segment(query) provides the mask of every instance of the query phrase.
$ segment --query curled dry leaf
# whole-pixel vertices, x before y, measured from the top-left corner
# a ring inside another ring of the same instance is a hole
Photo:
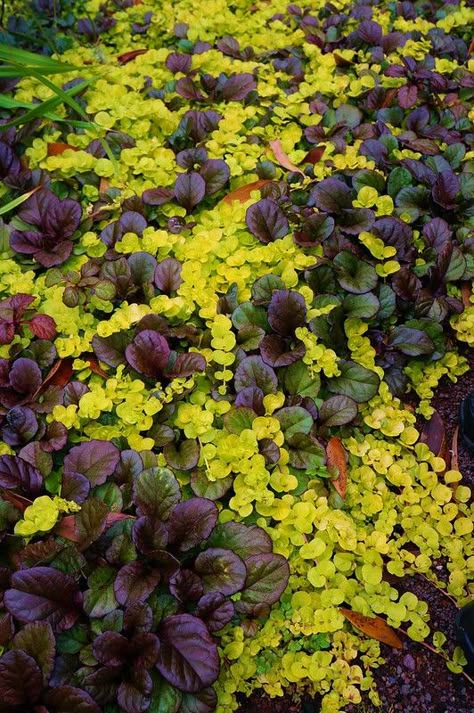
[[[342,499],[345,498],[347,487],[347,475],[348,471],[347,464],[347,454],[339,438],[334,436],[330,438],[326,447],[327,463],[328,467],[332,466],[336,468],[338,473],[337,477],[332,482],[335,489]]]
[[[251,192],[261,189],[265,184],[270,183],[270,179],[260,179],[256,181],[251,183],[250,183],[235,190],[231,192],[223,198],[223,202],[230,204],[234,201],[238,201],[242,203],[246,202],[251,196]]]
[[[53,156],[61,155],[65,151],[70,148],[72,151],[76,151],[80,150],[76,147],[66,143],[58,142],[51,142],[53,143],[48,143],[47,148],[47,153],[48,157]]]
[[[137,57],[146,53],[149,49],[139,49],[128,52],[122,54],[117,57],[118,62],[122,65],[126,64],[131,61]],[[138,4],[137,2],[133,4]]]
[[[340,613],[351,622],[353,626],[361,631],[369,637],[377,640],[394,648],[400,649],[404,648],[402,642],[394,630],[382,618],[377,616],[373,618],[369,617],[345,608],[339,608]]]
[[[276,140],[270,141],[270,146],[276,159],[281,166],[291,171],[296,172],[303,176],[305,176],[304,172],[294,164],[291,161],[285,152],[283,148],[279,139],[274,139]]]
[[[319,162],[322,158],[324,154],[325,150],[325,146],[317,146],[309,150],[302,163],[310,163],[314,165]]]
[[[472,304],[471,299],[473,294],[472,287],[471,283],[469,281],[465,281],[461,283],[461,297],[464,307],[470,307]]]

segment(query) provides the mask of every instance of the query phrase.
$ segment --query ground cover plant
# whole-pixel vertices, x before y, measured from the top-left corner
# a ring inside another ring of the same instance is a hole
[[[438,437],[431,396],[443,375],[455,382],[469,367],[458,347],[474,345],[473,66],[468,28],[474,14],[465,2],[351,2],[213,1],[205,10],[186,0],[167,5],[155,2],[34,0],[5,6],[0,72],[0,258],[0,711],[206,713],[236,710],[238,693],[320,695],[323,713],[340,711],[366,693],[378,703],[372,672],[382,662],[380,642],[399,649],[405,636],[437,649],[451,671],[466,676],[464,651],[431,628],[426,602],[396,584],[419,572],[461,606],[472,598],[473,547],[471,493]]]

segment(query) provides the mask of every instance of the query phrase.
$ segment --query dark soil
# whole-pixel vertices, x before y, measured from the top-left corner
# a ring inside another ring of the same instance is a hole
[[[357,706],[349,704],[344,711],[349,713],[474,713],[474,688],[464,676],[450,672],[441,657],[406,637],[403,650],[392,649],[382,644],[380,649],[387,662],[373,673],[383,707],[376,709],[364,695],[363,703]],[[421,576],[414,576],[401,579],[395,578],[393,583],[400,592],[411,591],[429,604],[431,630],[442,631],[447,637],[447,650],[451,652],[455,645],[455,620],[457,609],[451,600]],[[453,435],[458,422],[458,411],[461,400],[474,390],[474,350],[464,352],[472,368],[454,384],[447,378],[443,379],[432,403],[444,421],[448,448],[452,450]],[[289,696],[273,700],[256,692],[240,706],[238,713],[318,713],[320,709],[319,701],[306,698],[296,704]],[[458,442],[458,459],[459,469],[463,475],[463,483],[474,489],[474,454],[465,447],[460,436]],[[443,562],[435,563],[439,577],[443,577]]]

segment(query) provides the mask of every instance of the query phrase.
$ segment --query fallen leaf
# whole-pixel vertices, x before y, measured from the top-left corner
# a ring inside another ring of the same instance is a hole
[[[97,360],[93,358],[89,358],[88,361],[89,367],[93,373],[94,373],[102,377],[107,379],[109,378],[109,374],[108,374],[100,367],[98,362]]]
[[[381,108],[387,108],[392,106],[395,99],[396,93],[397,95],[397,90],[396,88],[392,88],[387,90],[381,105]]]
[[[226,196],[222,199],[224,203],[231,204],[234,199],[242,203],[248,200],[251,196],[250,197],[251,192],[262,189],[262,187],[271,182],[270,179],[260,179],[252,183],[247,184],[231,192]]]
[[[473,39],[470,44],[468,51],[468,56],[469,56],[474,53],[474,39]]]
[[[320,161],[325,151],[325,147],[323,146],[320,147],[316,146],[310,150],[304,158],[303,163],[310,163],[314,165]]]
[[[473,293],[472,290],[472,285],[469,281],[465,281],[461,283],[461,297],[464,307],[468,307],[472,306],[471,298]]]
[[[99,184],[99,194],[103,194],[107,191],[110,186],[109,182],[106,178],[102,177],[101,178]]]
[[[47,143],[47,156],[56,156],[61,154],[68,149],[71,149],[72,151],[76,151],[80,150],[76,147],[65,143],[57,142]]]
[[[451,453],[451,469],[454,470],[459,471],[458,447],[459,426],[457,424],[453,433]]]
[[[347,457],[346,452],[341,442],[337,437],[334,436],[330,438],[326,447],[327,463],[329,467],[334,466],[337,470],[338,474],[336,478],[331,481],[336,491],[343,500],[345,498],[347,487]]]
[[[429,421],[427,421],[423,427],[420,438],[420,442],[425,443],[430,449],[435,456],[443,458],[446,464],[446,467],[449,467],[450,454],[447,445],[445,425],[443,420],[439,413],[435,410]]]
[[[279,139],[274,139],[276,140],[270,141],[270,146],[276,159],[281,166],[291,171],[296,172],[303,176],[305,176],[304,172],[294,164],[291,161],[285,152],[283,148]]]
[[[340,613],[351,622],[353,626],[361,631],[369,637],[377,640],[394,648],[400,649],[404,648],[402,642],[394,630],[380,617],[368,617],[348,609],[343,608],[339,608]]]
[[[64,386],[69,382],[73,372],[73,359],[69,358],[64,359],[60,359],[56,362],[48,373],[43,382],[42,387],[43,388],[47,385],[53,385]]]
[[[148,49],[136,49],[138,50],[133,50],[122,54],[117,57],[119,64],[123,65],[131,61],[137,57],[144,54],[148,52]]]

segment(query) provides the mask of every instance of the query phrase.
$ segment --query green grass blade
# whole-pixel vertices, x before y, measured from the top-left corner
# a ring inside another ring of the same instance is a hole
[[[53,110],[63,103],[62,95],[56,95],[36,106],[23,115],[4,124],[0,125],[0,131],[10,127],[21,125],[38,118],[43,118],[51,110]],[[61,90],[62,94],[70,95],[75,95],[84,89],[90,83],[89,80],[85,80],[81,84],[71,88],[65,92]],[[87,120],[86,124],[91,128],[95,125],[87,119],[88,118],[85,112],[81,111],[81,115],[85,115]]]
[[[0,43],[0,60],[10,65],[18,64],[22,67],[32,67],[40,70],[46,74],[52,72],[56,73],[74,71],[78,70],[79,66],[61,62],[50,57],[30,52],[8,45],[4,43]]]
[[[33,189],[10,201],[6,204],[0,207],[0,215],[7,213],[23,203],[32,195],[39,190],[42,186],[38,186]]]

